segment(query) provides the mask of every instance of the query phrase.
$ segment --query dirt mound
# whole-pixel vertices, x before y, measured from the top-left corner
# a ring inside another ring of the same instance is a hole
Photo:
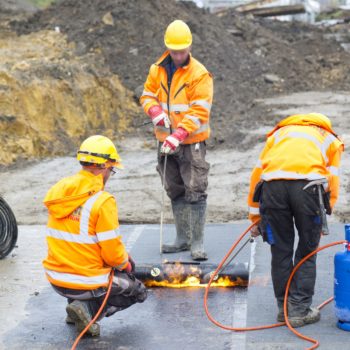
[[[237,130],[241,127],[253,128],[261,124],[261,116],[267,113],[263,106],[255,104],[255,99],[282,93],[297,91],[331,89],[348,89],[350,85],[350,55],[345,52],[337,42],[325,39],[326,31],[298,23],[283,23],[260,19],[254,19],[240,16],[231,11],[220,17],[198,8],[193,3],[156,0],[63,0],[43,11],[37,12],[28,21],[14,22],[13,27],[21,34],[44,29],[52,29],[57,26],[77,45],[76,54],[83,55],[92,52],[102,53],[106,63],[113,73],[118,74],[125,86],[134,91],[144,82],[149,67],[163,51],[163,33],[169,22],[177,18],[184,19],[192,29],[194,38],[193,53],[215,76],[215,99],[212,114],[213,142],[243,146],[250,144],[250,140],[246,139],[244,134]]]
[[[111,138],[126,132],[132,118],[139,112],[131,94],[121,83],[116,75],[111,74],[94,54],[77,57],[74,54],[75,43],[68,44],[65,35],[51,31],[41,31],[20,37],[10,32],[0,34],[0,144],[2,145],[0,155],[0,164],[8,164],[25,159],[37,159],[45,156],[62,155],[74,151],[82,139],[92,133],[103,133]]]

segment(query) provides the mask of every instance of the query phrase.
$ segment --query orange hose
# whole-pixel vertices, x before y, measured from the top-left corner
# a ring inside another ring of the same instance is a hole
[[[322,309],[322,308],[334,300],[334,297],[330,297],[330,298],[326,300],[321,304],[318,306],[317,307],[318,309]]]
[[[210,313],[207,304],[209,289],[213,281],[223,265],[237,246],[247,233],[248,234],[251,229],[257,223],[253,223],[242,233],[234,243],[228,252],[220,263],[215,271],[212,275],[205,289],[204,302],[204,306],[206,314],[210,321],[217,326],[226,330],[235,331],[253,331],[257,330],[268,329],[278,327],[285,325],[285,323],[279,323],[267,325],[251,327],[242,327],[242,328],[227,326],[223,325],[214,319]]]
[[[108,288],[105,296],[101,306],[100,307],[98,311],[94,317],[89,323],[83,330],[76,339],[71,348],[71,350],[75,350],[79,342],[84,335],[92,324],[97,320],[106,304],[111,291],[113,281],[114,271],[112,270],[110,274]]]
[[[318,252],[330,247],[341,244],[347,243],[348,242],[343,240],[341,241],[336,241],[325,245],[318,248],[306,256],[302,259],[300,261],[294,268],[288,280],[286,287],[284,302],[284,308],[285,320],[288,328],[296,335],[302,339],[310,342],[315,344],[306,350],[311,350],[315,349],[319,346],[319,342],[312,338],[306,336],[302,334],[293,328],[290,324],[288,319],[287,308],[287,302],[289,291],[290,286],[293,276],[303,263]],[[333,300],[333,296],[324,302],[317,308],[320,309],[326,305]]]
[[[256,223],[253,223],[242,233],[234,243],[228,252],[220,263],[215,271],[211,276],[210,280],[207,285],[205,290],[204,299],[204,308],[207,316],[209,320],[217,326],[223,329],[233,331],[239,332],[244,331],[252,331],[265,329],[269,329],[279,327],[287,324],[288,328],[296,335],[302,339],[312,342],[314,345],[306,350],[316,349],[320,343],[318,341],[303,335],[294,329],[290,324],[288,320],[287,309],[287,300],[289,292],[290,285],[293,277],[296,272],[303,263],[312,256],[318,252],[327,248],[340,244],[347,243],[343,240],[334,242],[318,248],[314,251],[303,258],[294,268],[288,280],[286,287],[285,297],[284,304],[284,310],[286,322],[278,323],[274,324],[250,327],[233,327],[224,325],[219,322],[210,314],[207,303],[209,290],[212,283],[218,273],[223,265],[239,243],[244,237],[251,229]],[[331,297],[317,307],[319,310],[329,303],[335,298]]]

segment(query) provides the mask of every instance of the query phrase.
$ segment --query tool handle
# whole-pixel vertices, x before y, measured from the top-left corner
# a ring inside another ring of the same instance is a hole
[[[162,255],[163,237],[163,226],[164,216],[165,198],[165,181],[166,177],[167,159],[168,155],[166,153],[164,160],[163,174],[162,185],[162,193],[161,208],[160,227],[160,255]]]
[[[145,126],[153,123],[152,120],[150,121],[146,121],[141,124],[136,125],[135,127],[137,128]]]
[[[323,186],[322,185],[318,185],[317,188],[318,188],[318,192],[319,198],[321,215],[322,225],[322,234],[325,235],[329,235],[329,230],[327,220],[326,212],[324,204],[322,189]]]

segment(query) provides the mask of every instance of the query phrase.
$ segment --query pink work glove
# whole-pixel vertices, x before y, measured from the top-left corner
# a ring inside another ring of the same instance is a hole
[[[132,267],[129,261],[127,265],[125,269],[124,267],[124,271],[128,273],[131,273],[132,271]]]
[[[148,114],[150,117],[154,126],[163,126],[167,128],[171,127],[170,126],[170,122],[169,119],[167,115],[159,105],[154,105],[156,106],[152,106],[148,111]]]
[[[131,256],[129,254],[128,260],[129,260],[127,265],[124,269],[125,272],[130,273],[134,272],[135,268],[135,263]]]
[[[179,144],[183,142],[189,134],[186,130],[180,127],[177,130],[166,138],[161,148],[161,153],[166,154],[170,154],[174,152],[177,148]]]

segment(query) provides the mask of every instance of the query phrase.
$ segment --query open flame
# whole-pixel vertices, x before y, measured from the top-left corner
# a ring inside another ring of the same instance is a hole
[[[160,281],[152,280],[143,281],[146,287],[154,287],[177,288],[205,288],[207,285],[207,283],[201,283],[200,278],[193,276],[189,276],[183,281],[175,279],[171,281],[165,280]],[[246,282],[238,278],[236,281],[233,281],[227,276],[219,278],[211,284],[211,287],[221,287],[228,288],[226,287],[245,286]]]
[[[207,281],[203,282],[204,273],[200,267],[193,265],[188,265],[178,262],[171,264],[165,264],[162,272],[159,268],[152,269],[151,274],[154,278],[144,281],[145,286],[150,287],[180,288],[187,288],[191,287],[200,288],[205,288],[207,285]],[[247,282],[239,278],[231,280],[229,276],[221,276],[213,281],[211,285],[213,287],[225,287],[246,286]]]

